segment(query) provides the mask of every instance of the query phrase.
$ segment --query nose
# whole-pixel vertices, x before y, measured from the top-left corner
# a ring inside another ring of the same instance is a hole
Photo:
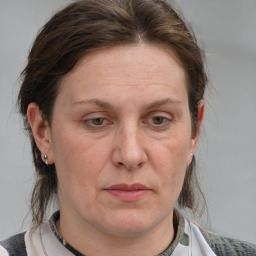
[[[144,139],[142,134],[138,127],[132,127],[127,125],[117,133],[119,134],[115,136],[115,141],[112,156],[112,160],[113,164],[119,168],[124,168],[128,170],[132,170],[140,168],[147,162],[147,155],[143,143]]]

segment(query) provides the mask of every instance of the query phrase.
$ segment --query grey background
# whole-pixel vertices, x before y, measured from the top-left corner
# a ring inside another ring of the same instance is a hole
[[[207,53],[210,84],[213,89],[207,93],[207,109],[204,124],[204,130],[199,148],[196,155],[199,161],[199,172],[208,203],[210,224],[214,231],[224,235],[256,243],[256,169],[255,165],[256,155],[256,17],[256,0],[176,0],[178,6],[182,9],[187,20],[193,27],[200,43]],[[28,206],[33,180],[33,169],[31,161],[29,140],[23,134],[22,123],[14,107],[19,86],[19,74],[25,66],[27,55],[37,31],[55,11],[71,1],[65,0],[0,0],[0,203],[0,239],[29,228],[30,216],[23,221],[28,211]]]

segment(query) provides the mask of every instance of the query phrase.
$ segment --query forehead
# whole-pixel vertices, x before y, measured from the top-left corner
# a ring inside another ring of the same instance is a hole
[[[136,89],[138,96],[142,91],[144,98],[145,91],[151,94],[161,93],[165,94],[168,90],[178,97],[184,97],[184,92],[186,95],[186,76],[184,71],[178,61],[179,61],[175,53],[165,46],[161,45],[155,45],[140,44],[136,45],[122,45],[95,51],[81,58],[73,69],[62,78],[60,85],[60,94],[65,93],[71,101],[83,97],[88,97],[92,94],[97,94],[106,93],[110,90],[120,90],[125,94],[132,92]]]

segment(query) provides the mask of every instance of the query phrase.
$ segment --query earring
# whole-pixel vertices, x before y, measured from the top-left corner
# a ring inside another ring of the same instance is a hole
[[[48,165],[48,158],[46,154],[45,153],[44,158],[45,164]]]
[[[192,158],[190,162],[187,166],[187,168],[189,168],[189,167],[193,160],[194,154],[192,153],[190,153],[191,158]],[[190,169],[186,169],[188,170]]]

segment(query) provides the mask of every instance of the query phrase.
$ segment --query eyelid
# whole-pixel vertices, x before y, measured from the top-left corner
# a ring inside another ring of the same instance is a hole
[[[170,113],[162,111],[153,111],[147,114],[146,115],[145,119],[155,117],[163,117],[168,119],[171,120],[173,119],[173,115]]]
[[[91,112],[87,113],[84,115],[83,116],[84,119],[88,119],[101,118],[105,118],[106,114],[107,116],[106,111],[97,111],[95,112]]]

